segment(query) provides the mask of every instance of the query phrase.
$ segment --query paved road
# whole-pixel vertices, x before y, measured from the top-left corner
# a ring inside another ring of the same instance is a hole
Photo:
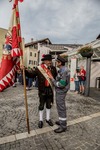
[[[4,92],[0,93],[0,150],[100,150],[100,102],[93,99],[69,92],[68,93],[66,97],[67,112],[68,124],[68,129],[69,130],[64,133],[59,134],[55,134],[53,130],[57,127],[55,125],[52,129],[46,124],[45,119],[45,112],[44,115],[44,128],[42,129],[38,129],[38,93],[37,89],[33,88],[33,89],[27,92],[28,98],[29,118],[31,134],[29,135],[26,133],[27,131],[25,115],[25,110],[24,99],[23,88],[20,84],[15,88],[12,87],[7,89]],[[54,122],[58,119],[55,103],[52,108],[52,110],[51,117]]]

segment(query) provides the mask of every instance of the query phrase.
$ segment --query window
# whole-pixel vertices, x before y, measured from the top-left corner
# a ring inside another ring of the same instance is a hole
[[[5,46],[3,43],[2,47],[4,50],[4,46]]]
[[[33,60],[29,60],[29,64],[33,64]]]
[[[34,61],[34,65],[37,65],[37,61]]]
[[[30,45],[29,48],[33,48],[33,45]]]
[[[35,52],[34,57],[36,57],[36,53]]]
[[[38,48],[36,43],[34,46],[35,50],[36,49]]]
[[[32,56],[32,52],[30,52],[30,56]]]

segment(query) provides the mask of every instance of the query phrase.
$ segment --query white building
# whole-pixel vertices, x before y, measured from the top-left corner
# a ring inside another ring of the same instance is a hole
[[[26,67],[32,67],[30,68],[36,67],[39,63],[42,56],[42,50],[45,52],[43,52],[45,55],[46,52],[44,47],[42,49],[42,45],[44,46],[46,46],[44,45],[51,44],[51,41],[47,38],[45,39],[40,40],[36,41],[33,41],[33,38],[30,43],[25,44],[25,48],[24,59],[24,63]]]
[[[91,59],[91,74],[90,83],[90,87],[95,87],[96,78],[99,77],[100,77],[100,38],[97,39],[91,42],[84,45],[84,46],[87,45],[91,45],[94,49],[94,53]],[[82,64],[85,68],[86,70],[86,58],[82,58],[82,56],[77,53],[78,49],[76,48],[74,49],[73,49],[67,52],[69,57],[69,60],[73,59],[71,58],[76,58],[77,60],[75,66],[80,67]],[[75,68],[74,69],[75,71]]]
[[[32,40],[30,43],[25,44],[25,51],[24,55],[26,56],[24,56],[25,60],[24,58],[25,66],[27,67],[31,67],[31,68],[35,67],[39,64],[41,63],[41,59],[43,54],[50,54],[54,56],[52,57],[56,57],[59,54],[61,54],[68,51],[69,48],[76,48],[82,45],[74,44],[52,44],[50,40],[47,38],[41,40],[35,41]]]

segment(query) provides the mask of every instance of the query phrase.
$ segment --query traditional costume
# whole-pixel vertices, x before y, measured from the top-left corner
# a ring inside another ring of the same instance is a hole
[[[43,116],[44,106],[46,103],[46,122],[51,126],[53,126],[53,124],[50,118],[50,112],[53,102],[53,96],[54,96],[53,92],[53,88],[51,80],[48,78],[51,76],[53,76],[54,79],[57,75],[57,72],[55,67],[54,66],[50,66],[49,69],[47,65],[43,63],[44,64],[42,64],[36,67],[38,68],[34,69],[36,70],[32,72],[24,71],[26,72],[26,76],[34,78],[37,76],[38,78],[38,86],[39,102],[39,117],[40,117],[38,126],[40,127],[38,128],[42,128],[43,126]],[[44,56],[44,57],[40,60],[44,62],[46,60],[50,61],[52,60],[52,56],[49,54],[45,55]]]

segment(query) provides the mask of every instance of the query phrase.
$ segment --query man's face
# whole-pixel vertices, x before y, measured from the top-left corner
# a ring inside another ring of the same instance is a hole
[[[52,60],[45,60],[44,63],[45,64],[49,67],[52,65]]]
[[[84,66],[81,66],[81,70],[85,69],[84,68]]]
[[[56,62],[56,66],[59,68],[61,66],[61,62],[57,60]]]

